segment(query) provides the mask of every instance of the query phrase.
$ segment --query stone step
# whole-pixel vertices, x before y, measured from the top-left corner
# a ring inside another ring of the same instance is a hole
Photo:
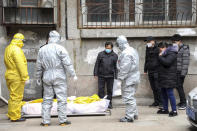
[[[136,100],[138,106],[147,106],[153,103],[153,99],[151,98],[147,98],[137,97]],[[121,96],[117,96],[119,97],[113,97],[112,103],[113,105],[113,107],[120,107],[125,106],[122,100]]]

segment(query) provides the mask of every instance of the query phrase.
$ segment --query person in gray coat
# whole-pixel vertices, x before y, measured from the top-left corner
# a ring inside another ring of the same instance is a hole
[[[177,89],[180,99],[180,103],[178,104],[178,108],[179,110],[183,110],[186,109],[186,101],[184,89],[183,84],[184,84],[185,76],[187,75],[189,66],[190,58],[190,53],[189,46],[182,43],[182,39],[181,35],[177,34],[173,35],[171,39],[174,45],[178,46],[177,63]]]
[[[37,66],[36,70],[37,84],[41,86],[41,82],[43,82],[44,91],[42,107],[42,119],[43,119],[41,124],[42,126],[46,126],[50,125],[51,119],[51,111],[54,95],[55,94],[57,98],[58,102],[58,116],[60,125],[63,126],[69,124],[71,124],[71,122],[67,120],[66,110],[67,102],[67,80],[66,75],[67,71],[73,78],[75,82],[77,79],[77,77],[70,58],[65,48],[60,45],[59,46],[60,40],[60,36],[58,32],[56,31],[51,31],[49,34],[49,39],[48,44],[40,48],[37,59]]]
[[[121,53],[119,55],[117,64],[118,74],[118,79],[117,86],[121,87],[122,91],[122,95],[123,101],[126,105],[126,113],[125,117],[121,118],[120,121],[121,122],[133,122],[138,117],[138,113],[137,108],[135,96],[134,96],[136,92],[137,88],[137,86],[140,80],[139,63],[139,57],[137,51],[133,48],[129,46],[127,39],[125,36],[119,36],[117,39],[116,43],[119,48]]]

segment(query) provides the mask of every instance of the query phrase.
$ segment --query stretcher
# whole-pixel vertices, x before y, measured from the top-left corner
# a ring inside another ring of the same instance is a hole
[[[110,101],[106,99],[101,99],[96,95],[94,95],[90,97],[72,97],[68,98],[67,102],[67,115],[70,116],[96,116],[111,115],[111,111],[107,109]],[[25,103],[22,107],[22,113],[24,117],[28,118],[41,117],[42,101],[44,100],[40,99],[37,99],[37,100],[26,102]],[[55,117],[58,115],[57,108],[57,101],[58,100],[54,99],[53,104],[53,106],[51,110],[51,116]]]

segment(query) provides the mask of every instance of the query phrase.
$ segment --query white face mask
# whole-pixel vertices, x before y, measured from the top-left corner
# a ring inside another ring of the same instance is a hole
[[[178,46],[178,44],[174,43],[173,43],[173,46],[176,47],[177,52],[179,47]]]
[[[175,43],[173,43],[173,46],[179,46]]]
[[[152,43],[147,43],[147,47],[150,48],[148,47],[152,47]]]

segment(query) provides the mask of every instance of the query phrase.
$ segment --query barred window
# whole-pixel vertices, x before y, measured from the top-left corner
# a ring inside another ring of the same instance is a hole
[[[87,21],[90,22],[113,22],[128,21],[132,21],[134,20],[134,16],[135,0],[86,0],[84,4],[87,6],[84,6],[88,9],[86,9],[87,13]],[[128,13],[127,15],[123,13],[126,12],[130,12],[130,14]]]
[[[170,0],[170,4],[171,3],[169,7],[169,19],[172,20],[179,20],[177,21],[186,20],[192,20],[193,15],[194,11],[193,13],[194,10],[193,9],[197,10],[195,9],[197,8],[191,5],[194,4],[196,6],[196,3],[192,2],[192,0]]]
[[[4,0],[3,5],[3,11],[2,20],[1,20],[3,24],[8,26],[17,25],[32,25],[55,26],[57,23],[59,11],[56,9],[61,5],[56,3],[58,3],[57,0]]]
[[[150,21],[165,20],[165,0],[143,0],[143,20],[146,21]]]
[[[79,27],[86,28],[113,28],[144,27],[170,27],[175,26],[177,27],[196,26],[196,0],[80,0],[79,5],[79,22]]]

